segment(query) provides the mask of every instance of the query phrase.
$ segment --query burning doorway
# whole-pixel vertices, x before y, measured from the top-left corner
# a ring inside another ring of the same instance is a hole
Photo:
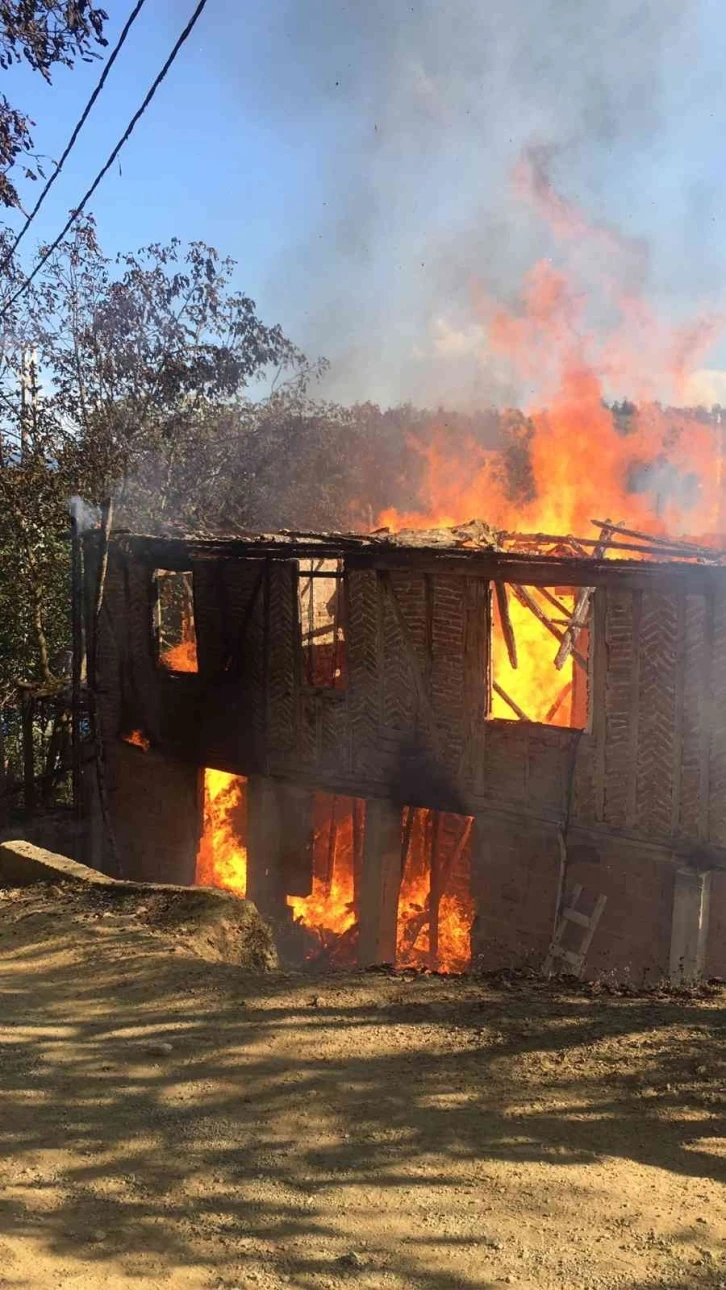
[[[316,791],[309,794],[309,813],[302,831],[282,829],[279,848],[279,876],[292,938],[283,933],[292,953],[312,965],[352,969],[357,967],[361,877],[365,860],[365,800]],[[397,896],[396,966],[457,973],[467,970],[471,957],[470,935],[475,911],[470,889],[472,818],[429,809],[406,807],[401,814],[400,879]],[[248,785],[245,778],[208,768],[204,773],[204,827],[197,858],[196,883],[226,888],[243,897],[247,893]]]
[[[220,887],[229,890],[242,897],[247,894],[247,778],[206,767],[203,774],[203,828],[197,856],[195,880],[197,885]]]
[[[468,969],[471,959],[470,934],[474,916],[474,903],[470,890],[472,818],[429,809],[406,807],[401,816],[400,871],[396,923],[396,966],[457,973]],[[312,884],[309,896],[287,898],[295,922],[305,931],[307,961],[352,968],[358,964],[358,933],[362,868],[365,862],[365,800],[315,792],[312,807]]]
[[[471,932],[475,911],[470,885],[472,818],[430,809],[409,807],[404,809],[402,824],[402,878],[398,904],[396,965],[457,973],[467,970],[471,960]]]

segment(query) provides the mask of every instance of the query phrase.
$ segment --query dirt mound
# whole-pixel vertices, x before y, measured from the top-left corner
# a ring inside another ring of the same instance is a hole
[[[22,922],[38,941],[53,938],[66,923],[86,924],[104,921],[122,929],[129,940],[128,951],[131,956],[152,938],[156,949],[179,950],[210,962],[235,965],[252,972],[273,972],[279,965],[272,933],[252,903],[214,889],[170,887],[122,883],[91,885],[64,881],[57,884],[44,883],[20,888],[0,888],[0,934],[12,934],[14,924]]]
[[[212,962],[233,964],[251,971],[269,971],[279,967],[273,934],[254,904],[225,891],[213,889],[115,880],[75,861],[24,841],[0,842],[0,889],[5,916],[42,919],[62,913],[81,919],[110,916],[126,920],[130,930],[148,930],[172,943],[171,948],[182,948]]]
[[[252,971],[272,971],[279,965],[271,931],[253,904],[230,893],[207,888],[165,887],[154,885],[119,883],[93,889],[92,902],[95,906],[130,914],[142,924],[162,933],[208,961],[236,964]]]

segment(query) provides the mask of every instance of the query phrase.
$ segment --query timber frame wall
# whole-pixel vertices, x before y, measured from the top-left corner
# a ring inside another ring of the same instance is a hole
[[[673,965],[677,894],[690,875],[697,877],[702,898],[714,870],[716,892],[722,893],[726,868],[726,568],[694,564],[558,559],[476,549],[398,546],[392,541],[347,537],[310,538],[164,539],[119,534],[112,538],[96,654],[96,696],[112,805],[131,863],[145,875],[193,881],[193,860],[177,861],[177,873],[148,873],[144,827],[152,828],[153,802],[148,803],[146,823],[113,803],[123,777],[148,785],[150,764],[120,741],[134,728],[145,733],[173,793],[186,802],[203,766],[304,788],[473,815],[478,823],[472,884],[509,890],[509,905],[480,899],[479,943],[506,960],[544,953],[563,881],[584,878],[591,889],[610,892],[600,941],[623,942],[601,965],[655,972]],[[590,651],[590,722],[587,731],[487,718],[491,583],[499,581],[524,585],[594,587]],[[317,690],[303,684],[297,601],[298,559],[341,559],[345,609],[346,678],[341,689]],[[169,675],[156,662],[153,629],[155,570],[192,570],[199,673]],[[180,857],[199,824],[190,805],[175,814],[172,844]],[[91,534],[85,541],[87,602],[93,602],[99,539]],[[548,907],[542,918],[516,921],[528,902]],[[711,936],[723,938],[720,894]],[[631,947],[650,937],[651,950],[639,954]],[[703,930],[696,949],[685,954],[704,959]],[[628,906],[638,927],[624,934]],[[658,907],[649,924],[644,907]]]

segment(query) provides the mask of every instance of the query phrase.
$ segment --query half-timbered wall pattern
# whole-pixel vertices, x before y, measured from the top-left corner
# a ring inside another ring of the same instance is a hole
[[[155,745],[193,762],[245,774],[267,774],[326,791],[396,797],[403,766],[426,768],[419,804],[474,813],[491,810],[559,827],[564,822],[664,844],[672,838],[726,847],[726,596],[720,570],[681,570],[676,578],[629,587],[620,575],[599,574],[591,636],[590,727],[583,732],[526,722],[486,720],[491,581],[472,565],[452,571],[401,550],[396,566],[362,568],[344,558],[345,684],[335,691],[304,685],[297,599],[297,560],[278,557],[199,558],[198,549],[186,564],[193,572],[199,675],[165,677],[154,659],[152,635],[153,563],[112,544],[98,655],[99,704],[106,741],[112,742],[132,727],[141,727]],[[550,581],[572,582],[572,568],[560,573],[554,561]]]

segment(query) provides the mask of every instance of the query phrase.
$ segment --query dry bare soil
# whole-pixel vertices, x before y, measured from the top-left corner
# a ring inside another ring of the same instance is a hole
[[[449,1290],[512,1285],[520,1290],[668,1286],[670,1290],[726,1286],[726,1089],[723,1041],[726,995],[717,988],[696,999],[608,997],[514,981],[510,984],[371,975],[316,979],[288,974],[252,975],[216,956],[188,927],[159,929],[145,914],[63,887],[5,892],[0,896],[1,1037],[0,1060],[0,1287],[22,1290],[38,1287],[210,1290],[300,1288]]]

